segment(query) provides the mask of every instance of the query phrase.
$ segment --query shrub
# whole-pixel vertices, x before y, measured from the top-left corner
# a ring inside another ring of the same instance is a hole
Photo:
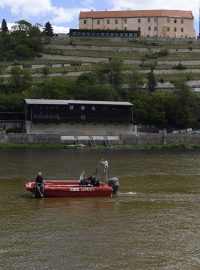
[[[159,82],[163,84],[165,81],[162,77],[161,79],[160,77]]]
[[[187,68],[183,65],[181,64],[183,63],[179,63],[179,64],[173,67],[173,69],[182,70],[186,69]]]
[[[166,49],[161,49],[158,53],[159,58],[160,57],[167,56],[169,55],[169,51]]]
[[[49,67],[43,67],[42,70],[43,75],[47,75],[51,72],[50,71]]]

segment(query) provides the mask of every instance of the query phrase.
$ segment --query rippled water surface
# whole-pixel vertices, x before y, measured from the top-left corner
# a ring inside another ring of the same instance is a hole
[[[63,150],[0,150],[0,270],[14,269],[21,270],[30,269],[105,270],[130,270],[192,270],[200,269],[200,151],[133,150],[109,150],[87,151]],[[33,199],[30,193],[24,189],[24,184],[35,176],[40,169],[46,178],[77,178],[83,170],[89,173],[95,171],[97,164],[102,158],[106,159],[110,162],[109,176],[118,176],[121,184],[120,192],[112,198],[58,198]]]

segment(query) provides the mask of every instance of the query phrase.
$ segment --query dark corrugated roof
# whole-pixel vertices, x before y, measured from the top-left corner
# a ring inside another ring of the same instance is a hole
[[[63,100],[45,99],[25,99],[25,101],[27,104],[44,105],[63,105],[76,104],[93,105],[110,105],[127,106],[132,106],[132,103],[128,102],[124,102],[108,101],[97,101],[79,100]]]
[[[145,17],[171,17],[182,18],[193,19],[193,16],[192,11],[178,10],[164,10],[160,9],[162,10],[131,10],[111,11],[81,11],[79,17],[81,19],[92,18],[96,19],[105,18],[118,18]]]

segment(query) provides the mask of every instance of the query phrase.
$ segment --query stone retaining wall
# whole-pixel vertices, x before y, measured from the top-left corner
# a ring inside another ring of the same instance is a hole
[[[134,135],[130,136],[121,136],[121,143],[124,144],[136,144],[140,145],[151,144],[159,145],[167,144],[165,145],[182,144],[200,144],[200,135],[199,133],[187,134],[176,134],[170,133],[166,134],[158,133],[140,133],[142,134],[138,134],[138,136]]]
[[[127,135],[121,135],[119,140],[111,140],[111,143],[116,144],[122,144],[126,145],[127,144],[144,145],[151,144],[160,145],[167,144],[171,145],[176,144],[200,144],[200,133],[188,134],[176,134],[168,133],[170,134],[154,133],[137,133],[139,134]],[[10,134],[0,133],[0,142],[5,142],[19,144],[29,144],[35,143],[42,144],[46,143],[53,144],[73,144],[76,142],[72,139],[66,140],[62,139],[65,134],[60,135],[58,134],[19,134],[21,133],[15,134]],[[84,140],[86,139],[80,140],[81,136],[79,142],[85,144],[89,144],[89,140]],[[102,144],[105,142],[102,140],[96,140],[96,144]]]

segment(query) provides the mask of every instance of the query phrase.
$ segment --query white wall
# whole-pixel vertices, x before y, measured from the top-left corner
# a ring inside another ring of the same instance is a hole
[[[34,124],[29,121],[26,121],[26,133],[29,134],[61,134],[82,135],[113,135],[128,134],[132,134],[133,132],[133,125],[131,124],[100,124],[71,124],[67,123],[57,124]]]

